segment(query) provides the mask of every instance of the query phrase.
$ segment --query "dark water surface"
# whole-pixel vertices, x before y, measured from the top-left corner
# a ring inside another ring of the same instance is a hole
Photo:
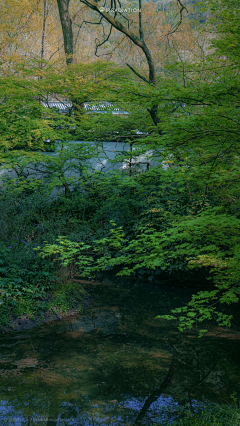
[[[157,421],[164,423],[167,419],[171,419],[171,413],[188,401],[193,406],[202,401],[227,402],[234,391],[240,397],[240,332],[211,326],[209,333],[200,339],[195,331],[179,333],[174,322],[155,319],[156,315],[169,313],[170,309],[181,305],[189,299],[189,291],[184,289],[161,289],[147,285],[139,287],[128,283],[119,285],[108,282],[100,283],[85,284],[86,289],[93,297],[91,305],[81,314],[22,332],[17,332],[1,336],[0,345],[0,368],[1,380],[0,425],[24,426],[60,426],[135,425],[137,419],[145,425],[152,425]]]

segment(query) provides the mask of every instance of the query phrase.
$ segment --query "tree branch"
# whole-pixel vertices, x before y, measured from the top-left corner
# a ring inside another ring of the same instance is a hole
[[[177,4],[181,6],[180,7],[179,13],[180,17],[179,21],[176,25],[175,28],[167,35],[173,34],[175,32],[182,22],[183,16],[183,12],[185,9],[188,14],[188,11],[186,7],[182,4],[181,0],[177,0]]]
[[[118,20],[113,17],[108,13],[104,11],[104,8],[99,5],[96,1],[92,0],[79,0],[93,10],[98,12],[101,16],[115,28],[119,31],[125,34],[129,39],[133,41],[135,45],[136,45],[142,49],[144,48],[144,44],[143,43],[132,31],[127,28]]]
[[[127,63],[126,64],[132,71],[132,72],[145,82],[149,84],[149,82],[146,78],[141,75],[131,66]]]
[[[143,43],[144,39],[144,35],[142,25],[142,9],[141,11],[142,5],[142,0],[139,0],[139,33],[140,39]]]

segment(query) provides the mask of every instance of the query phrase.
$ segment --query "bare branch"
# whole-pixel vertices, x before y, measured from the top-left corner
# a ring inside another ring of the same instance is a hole
[[[107,22],[108,22],[119,31],[123,33],[130,39],[133,41],[135,45],[136,45],[142,49],[144,48],[144,44],[143,43],[132,31],[127,28],[118,20],[113,17],[108,13],[104,11],[104,8],[99,5],[96,1],[92,0],[79,0],[93,10],[97,11],[102,17],[104,17]]]
[[[146,78],[141,75],[131,66],[127,63],[126,64],[132,71],[132,72],[145,82],[149,84],[149,82]]]
[[[120,32],[124,34],[137,46],[142,50],[145,56],[148,63],[149,71],[149,83],[155,85],[156,85],[156,72],[154,62],[151,54],[145,42],[138,37],[128,28],[124,25],[117,19],[109,14],[110,13],[105,12],[104,7],[101,7],[96,1],[92,0],[79,0],[93,10],[97,12],[109,23],[116,29]]]
[[[62,44],[48,59],[49,62],[51,58],[52,60],[52,58],[58,51],[59,53],[59,49],[60,51],[64,46],[64,44]]]
[[[174,29],[169,33],[167,34],[169,35],[175,33],[178,28],[181,25],[183,17],[183,12],[185,9],[188,14],[188,11],[186,7],[182,4],[181,0],[177,0],[177,3],[180,8],[179,12],[180,18],[178,23],[176,24]]]
[[[96,44],[95,53],[95,55],[98,57],[103,55],[98,55],[97,52],[99,47],[103,46],[109,39],[111,35],[112,31],[112,27],[113,28],[111,24],[109,32],[106,38],[100,43],[98,39],[95,39]]]
[[[142,0],[139,0],[139,30],[140,40],[143,41],[144,41],[144,35],[142,25]]]
[[[80,33],[80,31],[84,23],[84,20],[81,25],[78,25],[79,28],[78,31],[77,35],[75,39],[74,43],[75,47]]]
[[[113,53],[126,38],[126,36],[122,36],[124,37],[119,41],[121,42],[116,42],[115,40],[116,45],[109,53],[105,53],[100,55],[97,55],[98,57],[103,56],[109,56],[111,58],[113,54]]]

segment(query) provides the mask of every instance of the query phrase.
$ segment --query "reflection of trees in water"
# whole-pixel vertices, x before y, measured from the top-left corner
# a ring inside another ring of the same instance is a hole
[[[227,363],[225,350],[221,351],[216,349],[213,345],[202,338],[201,343],[197,339],[198,346],[197,348],[184,338],[179,345],[179,347],[175,346],[175,353],[168,369],[164,369],[166,376],[159,387],[153,390],[151,394],[145,401],[135,421],[134,425],[140,425],[144,423],[145,416],[153,403],[157,401],[160,396],[167,391],[175,396],[176,400],[182,399],[182,404],[189,403],[190,409],[194,412],[192,404],[192,399],[201,398],[204,392],[212,395],[216,398],[218,397],[218,389],[225,390],[228,397],[231,395],[228,391],[229,380],[226,381],[228,374],[223,374],[223,369],[229,361],[231,365],[231,359],[229,358]],[[93,420],[89,417],[86,424],[90,425],[95,424]],[[104,369],[105,366],[100,367]]]
[[[181,368],[182,363],[180,359],[173,358],[166,377],[159,388],[155,389],[152,393],[146,400],[139,413],[135,421],[134,425],[142,425],[147,412],[153,403],[157,401],[160,396],[168,389],[171,384],[177,365],[180,365]],[[214,370],[218,362],[215,362],[209,370],[205,373],[203,377],[198,376],[198,380],[194,383],[192,383],[193,387],[187,386],[184,390],[188,395],[188,400],[191,411],[194,412],[192,405],[192,400],[191,395],[193,395],[195,391],[207,378]],[[184,410],[181,415],[181,417],[184,413]]]
[[[151,395],[147,398],[142,408],[139,413],[137,418],[135,422],[135,425],[141,425],[144,418],[147,412],[150,407],[161,395],[168,388],[171,383],[174,374],[177,361],[174,356],[173,358],[167,375],[159,388],[154,390]]]
[[[178,401],[180,396],[184,405],[188,400],[191,408],[191,400],[201,398],[203,391],[215,392],[216,384],[222,390],[227,389],[229,385],[228,373],[223,374],[223,368],[226,367],[230,373],[229,366],[232,361],[230,356],[226,357],[227,348],[220,350],[216,350],[216,346],[211,344],[207,338],[195,341],[193,335],[190,340],[182,339],[175,347],[175,353],[170,363],[170,356],[166,361],[160,375],[161,385],[155,388],[144,402],[138,415],[134,412],[130,413],[120,409],[121,413],[115,414],[113,409],[110,413],[109,403],[98,407],[98,412],[94,418],[95,413],[92,409],[93,399],[80,397],[73,400],[73,394],[76,389],[76,382],[72,383],[72,390],[70,384],[57,392],[55,388],[46,390],[45,399],[45,413],[44,417],[47,421],[46,426],[56,426],[58,417],[63,419],[61,425],[68,424],[70,419],[78,419],[78,425],[88,426],[97,425],[103,425],[103,418],[107,416],[112,419],[113,424],[118,424],[116,418],[120,415],[123,419],[118,423],[126,425],[131,418],[131,424],[139,425],[144,424],[145,417],[151,406],[164,393],[170,393]],[[26,403],[27,398],[35,400],[34,409],[32,404],[32,409],[36,414],[36,409],[41,403],[43,399],[43,395],[39,394],[39,403],[36,404],[36,395],[31,395],[26,393],[20,402],[18,398],[18,409]],[[141,378],[133,376],[132,381],[137,393],[141,385]],[[34,420],[34,417],[29,416],[26,426],[33,426],[41,424]],[[111,380],[113,369],[105,374],[105,381]],[[155,364],[157,368],[157,363],[162,364],[162,357],[155,358]],[[70,402],[64,406],[60,402],[65,400]],[[101,369],[106,369],[106,365],[102,365]],[[112,388],[112,397],[116,396]],[[143,390],[142,394],[146,394],[146,390]],[[127,422],[122,423],[125,417]],[[129,361],[126,355],[126,363]],[[146,382],[148,372],[146,370]],[[105,363],[109,363],[109,358]],[[117,377],[114,378],[116,383]],[[107,391],[111,391],[111,387]],[[196,348],[196,341],[198,345]]]
[[[58,401],[51,399],[50,401],[50,405],[48,411],[48,417],[47,426],[56,426],[57,422],[57,421],[59,414],[60,409]]]
[[[239,374],[239,360],[234,359],[234,353],[237,349],[231,348],[232,344],[236,345],[236,342],[228,342],[228,346],[225,342],[217,342],[210,338],[206,337],[199,339],[190,335],[187,339],[183,339],[181,344],[179,343],[177,350],[180,363],[180,367],[177,368],[172,389],[172,393],[174,397],[179,399],[190,400],[190,397],[200,399],[203,395],[207,398],[222,402],[224,398],[229,399],[231,394],[236,388],[236,378]],[[180,397],[182,394],[183,398]]]
[[[22,336],[16,347],[16,340],[7,340],[9,346],[2,344],[2,352],[6,354],[7,364],[2,364],[1,377],[1,385],[4,390],[2,399],[6,401],[9,407],[14,407],[10,414],[25,418],[24,426],[41,426],[41,422],[36,420],[38,416],[44,418],[46,426],[56,426],[58,417],[63,419],[61,425],[68,424],[71,419],[77,419],[78,426],[104,425],[104,417],[112,420],[112,424],[139,424],[148,418],[154,402],[163,394],[169,394],[182,405],[195,399],[201,400],[202,396],[221,402],[223,398],[228,399],[233,391],[240,392],[239,352],[240,340],[218,339],[214,336],[205,336],[200,339],[193,333],[179,334],[170,324],[154,320],[153,305],[148,308],[146,300],[144,313],[139,302],[139,288],[137,298],[131,299],[129,294],[122,293],[122,304],[119,303],[119,293],[116,292],[116,302],[107,286],[106,293],[102,297],[115,308],[101,307],[90,313],[84,323],[81,317],[65,326],[64,322],[47,328],[47,333],[32,334],[32,338]],[[136,409],[125,408],[127,398],[139,401]],[[116,421],[116,417],[121,417],[122,421]],[[93,407],[96,400],[96,412]],[[160,311],[157,305],[156,312]],[[11,387],[11,391],[6,390]]]

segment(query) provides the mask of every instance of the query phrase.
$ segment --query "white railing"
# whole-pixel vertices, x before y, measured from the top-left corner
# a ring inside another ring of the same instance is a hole
[[[84,108],[87,114],[88,113],[106,113],[110,112],[114,115],[127,114],[129,114],[129,112],[121,110],[120,108],[115,108],[112,106],[114,105],[109,102],[100,102],[96,103],[84,103]],[[63,113],[68,113],[71,108],[73,107],[72,102],[62,101],[51,101],[47,102],[43,102],[43,106],[50,109],[55,108],[58,110]]]

